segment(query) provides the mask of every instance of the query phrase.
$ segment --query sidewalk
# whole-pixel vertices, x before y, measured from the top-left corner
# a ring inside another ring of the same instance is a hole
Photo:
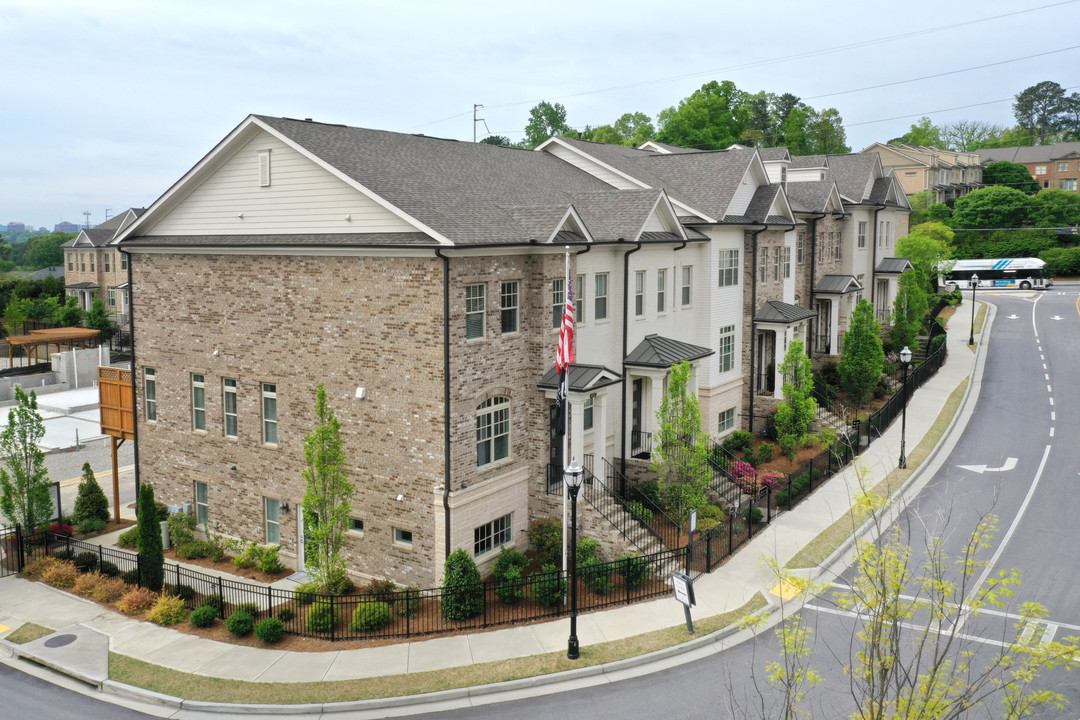
[[[11,577],[0,581],[0,625],[16,628],[28,621],[74,634],[87,646],[105,639],[110,651],[180,671],[228,679],[280,683],[353,679],[452,668],[566,650],[568,619],[459,636],[412,641],[386,646],[315,653],[303,653],[219,643],[127,618],[86,600],[42,584]],[[848,511],[859,488],[855,470],[850,467],[832,479],[791,512],[782,513],[723,566],[695,580],[695,619],[736,611],[759,593],[769,594],[775,579],[762,558],[773,558],[781,566]],[[971,317],[971,303],[963,303],[950,321],[948,360],[938,373],[910,398],[907,415],[906,446],[910,455],[935,423],[951,393],[968,378],[973,378],[958,413],[938,446],[910,478],[899,504],[932,476],[972,411],[984,360],[982,337],[987,336],[995,307],[983,304],[988,314],[974,352],[966,345]],[[671,597],[578,616],[578,636],[582,647],[684,624],[683,607]],[[0,658],[13,652],[36,654],[35,659],[96,684],[108,659],[99,651],[84,657],[75,652],[80,642],[45,651],[46,638],[21,646],[0,642]],[[866,472],[866,483],[873,486],[896,468],[900,452],[900,422],[896,422],[867,448],[856,464]],[[706,644],[715,645],[720,632],[663,653],[668,664],[689,661]],[[842,547],[821,567],[806,572],[826,580],[831,561],[839,567],[846,549]],[[588,673],[573,671],[561,675],[579,678],[584,674],[603,674],[603,667]],[[650,662],[645,658],[620,662],[621,667]],[[431,702],[431,698],[416,697],[398,704]],[[447,691],[447,699],[469,694],[465,691]],[[528,683],[533,686],[558,677]],[[396,703],[383,700],[381,708]]]

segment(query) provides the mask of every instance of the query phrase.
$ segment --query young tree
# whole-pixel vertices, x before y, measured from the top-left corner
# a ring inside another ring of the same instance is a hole
[[[806,355],[804,344],[801,340],[793,340],[780,368],[784,378],[783,391],[783,399],[778,405],[775,418],[776,430],[780,447],[786,456],[793,459],[809,432],[817,407],[813,395],[813,372],[811,359]]]
[[[306,482],[306,491],[303,499],[305,530],[310,551],[305,556],[306,568],[313,580],[321,585],[326,592],[337,594],[344,590],[348,583],[344,560],[341,554],[351,510],[350,502],[355,490],[347,475],[340,422],[327,403],[324,384],[317,385],[316,402],[316,427],[305,439],[305,469],[302,474]]]
[[[73,514],[76,521],[81,524],[87,521],[96,520],[107,523],[109,519],[109,509],[108,500],[103,490],[97,481],[90,462],[85,462],[82,467],[83,475],[79,486]]]
[[[855,403],[861,407],[869,397],[880,380],[883,371],[884,357],[880,323],[875,319],[873,305],[864,298],[857,305],[850,318],[849,330],[845,333],[843,347],[838,365],[842,387]]]
[[[73,296],[69,296],[66,300],[64,305],[60,307],[53,321],[63,327],[77,327],[81,325],[83,320],[83,311],[78,305],[78,299]]]
[[[33,309],[34,303],[31,299],[16,296],[11,298],[6,307],[4,313],[4,322],[7,335],[15,335],[25,331],[25,325]]]
[[[28,396],[17,383],[14,387],[16,405],[9,412],[7,425],[0,433],[0,456],[4,464],[0,471],[0,510],[9,521],[18,523],[27,531],[34,532],[51,517],[53,505],[49,492],[50,486],[43,453],[38,444],[45,434],[44,424],[38,410],[36,394],[32,389]]]
[[[1030,173],[1025,165],[1018,163],[1006,161],[996,161],[988,163],[983,172],[983,183],[988,186],[993,185],[1001,185],[1021,191],[1028,195],[1036,195],[1040,190],[1039,184]]]
[[[921,329],[923,321],[929,310],[929,301],[926,289],[927,281],[921,271],[914,268],[900,275],[892,313],[892,325],[889,331],[889,335],[893,348],[897,351],[905,346],[911,348],[915,343]]]
[[[706,503],[705,490],[709,476],[708,461],[708,438],[702,431],[699,399],[690,386],[691,368],[687,361],[671,367],[666,391],[663,395],[657,417],[659,427],[654,444],[652,469],[657,472],[669,504],[677,516],[685,519],[690,511]]]
[[[142,483],[139,490],[137,510],[137,519],[139,558],[138,564],[139,568],[140,585],[155,592],[161,591],[164,581],[164,553],[162,539],[161,522],[158,517],[156,502],[152,485],[148,483]]]
[[[1056,188],[1049,188],[1041,191],[1033,198],[1032,220],[1035,227],[1050,228],[1056,228],[1074,226],[1080,223],[1080,197],[1075,193]]]
[[[102,341],[106,341],[114,334],[117,329],[105,307],[104,303],[99,299],[95,299],[92,303],[91,309],[85,313],[85,324],[87,328],[96,329],[101,331],[99,338]]]
[[[889,141],[890,144],[905,144],[909,145],[942,148],[944,144],[942,138],[941,129],[933,124],[929,117],[923,116],[918,123],[910,125],[909,133]]]
[[[927,282],[932,278],[936,278],[939,271],[948,269],[952,258],[952,243],[955,233],[942,223],[923,223],[912,228],[908,235],[897,240],[896,251],[898,257],[907,258],[912,264],[913,268],[919,271]]]

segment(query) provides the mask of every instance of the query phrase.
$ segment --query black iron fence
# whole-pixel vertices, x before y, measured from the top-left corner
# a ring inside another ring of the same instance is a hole
[[[501,582],[490,580],[465,588],[396,589],[391,591],[333,596],[283,589],[224,578],[170,562],[165,562],[165,591],[179,595],[190,609],[209,603],[223,619],[242,606],[253,612],[256,620],[271,616],[283,619],[287,633],[331,640],[365,640],[433,635],[538,621],[568,615],[570,610],[564,599],[568,586],[568,576],[561,571],[531,574],[523,578]],[[616,560],[579,565],[578,611],[589,611],[639,601],[671,593],[671,572],[687,570],[686,549],[669,549],[645,555],[630,555]],[[71,559],[88,570],[99,570],[138,585],[140,557],[137,553],[93,544],[50,532],[23,533],[18,527],[0,532],[0,546],[4,548],[0,574],[19,573],[30,561],[52,555]]]

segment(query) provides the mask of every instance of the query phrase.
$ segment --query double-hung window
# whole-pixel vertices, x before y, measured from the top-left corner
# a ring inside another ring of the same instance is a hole
[[[635,304],[635,316],[640,317],[644,315],[645,271],[635,271],[635,296],[634,300]]]
[[[584,430],[587,431],[593,429],[594,419],[594,397],[590,395],[584,402],[583,413],[583,418]]]
[[[74,271],[74,267],[75,261],[74,259],[75,255],[74,253],[67,253],[67,267],[68,271]]]
[[[476,428],[477,467],[505,459],[509,456],[510,442],[510,402],[508,397],[499,396],[487,399],[477,407]]]
[[[608,279],[609,277],[607,273],[596,273],[594,284],[595,289],[594,298],[594,320],[606,319],[607,315],[608,285]]]
[[[758,271],[759,279],[758,277],[759,282],[764,282],[767,278],[768,256],[768,248],[761,248],[759,251],[758,265],[759,265]]]
[[[717,356],[719,363],[718,369],[720,373],[731,371],[734,367],[735,329],[735,325],[728,325],[720,328],[719,337],[719,343]]]
[[[222,382],[223,398],[223,406],[224,436],[235,439],[238,435],[237,394],[237,381],[233,378],[223,378]]]
[[[209,509],[208,486],[207,482],[195,481],[195,501],[197,523],[206,526],[209,522]]]
[[[867,221],[859,221],[858,226],[858,235],[857,248],[866,248],[867,230]]]
[[[781,247],[773,247],[773,281],[778,281],[782,278],[780,276],[781,260]]]
[[[280,545],[280,501],[275,498],[268,497],[264,497],[265,535],[265,542],[269,544],[276,545]]]
[[[501,334],[517,333],[519,326],[519,283],[515,281],[501,282]]]
[[[784,278],[788,280],[791,276],[791,264],[792,248],[785,245],[784,250]]]
[[[1057,162],[1057,172],[1067,172],[1069,169],[1069,162]]]
[[[575,283],[573,287],[575,307],[575,323],[579,324],[584,322],[585,318],[586,298],[586,293],[585,289],[586,279],[586,275],[577,275]]]
[[[197,431],[206,431],[206,414],[205,377],[203,374],[191,373],[192,428]]]
[[[842,258],[842,240],[841,233],[838,231],[834,233],[834,258],[838,260]]]
[[[735,408],[730,408],[719,413],[718,418],[718,423],[717,432],[723,432],[734,427],[734,418]]]
[[[110,272],[111,262],[111,253],[107,252],[103,254],[104,270],[106,273]]]
[[[552,283],[552,328],[560,328],[562,324],[562,318],[565,308],[566,297],[565,296],[565,279],[555,279]]]
[[[1076,178],[1069,179],[1060,179],[1059,184],[1060,189],[1068,191],[1076,191],[1077,189],[1078,183]]]
[[[692,299],[692,266],[683,266],[682,271],[681,303],[684,307],[691,305]]]
[[[262,423],[262,439],[264,444],[276,445],[278,441],[278,422],[276,384],[272,383],[261,383]]]
[[[156,380],[156,372],[155,368],[149,367],[145,367],[143,372],[144,376],[144,395],[145,419],[149,422],[157,421]]]
[[[125,253],[121,252],[120,255],[121,260],[120,265],[120,269],[124,271],[128,270],[128,258]]]
[[[512,517],[510,513],[474,529],[474,558],[512,541]]]
[[[719,287],[733,286],[738,284],[739,255],[739,249],[726,249],[719,252]]]
[[[666,269],[657,269],[657,312],[661,313],[665,312],[666,307]]]
[[[466,319],[466,339],[476,339],[483,338],[485,333],[485,314],[486,286],[482,284],[474,284],[465,286],[466,307],[465,311]]]
[[[800,230],[797,234],[796,249],[796,260],[797,264],[802,265],[804,258],[804,253],[806,234],[804,230]]]

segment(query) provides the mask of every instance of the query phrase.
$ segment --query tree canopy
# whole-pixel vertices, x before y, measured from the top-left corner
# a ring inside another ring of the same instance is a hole
[[[926,278],[935,277],[940,264],[951,259],[954,232],[942,223],[932,222],[918,225],[912,228],[908,235],[897,240],[896,247],[897,255],[908,259],[914,268]]]
[[[953,228],[970,228],[989,229],[1026,227],[1029,223],[1031,215],[1031,198],[1022,191],[1001,185],[992,185],[972,192],[959,198],[955,201],[951,223]]]
[[[8,520],[20,524],[28,531],[35,531],[49,519],[53,506],[49,491],[50,487],[44,454],[38,444],[45,435],[44,423],[38,411],[36,393],[32,390],[27,395],[19,384],[14,385],[15,405],[9,412],[7,424],[0,433],[0,459],[4,463],[0,468],[0,510]]]
[[[983,184],[988,185],[1001,185],[1019,190],[1028,195],[1034,195],[1039,192],[1039,185],[1024,164],[1006,161],[995,161],[987,164],[983,172]]]
[[[64,262],[64,256],[62,245],[76,236],[76,233],[65,233],[55,232],[49,234],[37,236],[29,239],[23,259],[23,265],[31,269],[39,269],[52,266],[61,266]]]
[[[1067,100],[1064,89],[1058,83],[1051,81],[1042,81],[1016,94],[1013,109],[1018,125],[1035,138],[1038,145],[1046,144],[1048,140],[1053,142],[1057,133],[1067,127]]]
[[[881,378],[884,365],[884,357],[880,323],[875,319],[873,305],[864,298],[856,306],[850,317],[849,328],[844,337],[844,341],[838,365],[842,387],[855,403],[860,406],[868,399]]]
[[[933,124],[929,117],[923,116],[918,123],[912,124],[908,133],[889,141],[890,144],[905,144],[917,146],[936,147],[940,148],[944,146],[941,129]]]
[[[526,126],[524,143],[528,148],[533,148],[539,145],[550,137],[570,133],[571,129],[566,120],[566,108],[560,103],[550,103],[542,101],[530,110],[529,120]]]

